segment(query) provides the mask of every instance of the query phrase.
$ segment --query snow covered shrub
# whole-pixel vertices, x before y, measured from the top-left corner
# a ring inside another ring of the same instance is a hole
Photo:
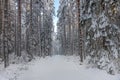
[[[108,51],[101,49],[103,50],[101,50],[97,53],[100,54],[100,57],[98,61],[97,62],[97,66],[99,69],[103,69],[106,70],[108,66],[109,62],[109,61],[108,57],[109,53]]]
[[[119,72],[120,74],[120,59],[118,58],[113,61],[115,68],[118,74]]]
[[[95,60],[90,57],[92,56],[87,56],[85,62],[84,60],[84,64],[88,65],[87,66],[87,68],[93,67],[92,68],[96,67],[97,66],[93,63],[96,63],[93,61]]]
[[[116,69],[114,63],[110,63],[108,66],[107,71],[109,74],[115,75],[116,71]]]
[[[23,56],[19,57],[15,56],[15,53],[10,54],[9,57],[11,57],[9,61],[9,63],[13,64],[17,63],[16,64],[29,62],[33,59],[29,54],[28,55],[26,51],[22,51],[21,54]]]

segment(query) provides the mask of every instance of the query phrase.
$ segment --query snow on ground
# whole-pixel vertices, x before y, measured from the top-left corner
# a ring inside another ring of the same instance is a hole
[[[46,57],[45,59],[41,58],[38,58],[27,64],[12,65],[6,69],[0,70],[0,80],[120,80],[120,75],[110,75],[108,74],[104,71],[97,69],[89,69],[85,67],[87,66],[83,65],[79,65],[79,58],[74,56],[54,56],[52,57]]]

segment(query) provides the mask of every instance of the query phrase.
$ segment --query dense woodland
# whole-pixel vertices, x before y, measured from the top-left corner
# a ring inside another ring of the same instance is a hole
[[[54,48],[58,47],[60,49],[59,50],[56,54],[69,56],[70,55],[76,55],[80,57],[80,60],[81,64],[84,62],[91,67],[93,67],[105,70],[109,73],[114,74],[116,70],[119,74],[120,70],[120,16],[120,1],[118,0],[61,0],[59,1],[60,5],[58,11],[57,18],[58,16],[57,29],[57,33],[54,33],[53,17],[55,16],[54,7],[54,0],[0,0],[0,54],[1,62],[4,62],[4,66],[6,67],[10,64],[19,63],[23,61],[25,62],[29,62],[30,61],[36,57],[40,57],[51,56],[53,53]],[[55,54],[55,50],[54,53]]]
[[[16,60],[26,59],[27,56],[29,59],[30,60],[34,58],[36,56],[42,56],[44,57],[50,55],[51,49],[51,43],[52,39],[51,38],[51,34],[53,30],[53,22],[54,8],[54,4],[53,0],[15,0],[0,0],[0,57],[4,60],[5,64],[5,66],[6,68],[9,64],[11,57],[10,55],[14,55],[15,56],[11,58],[13,58]]]
[[[58,31],[57,38],[59,39],[60,47],[61,54],[68,55],[75,55],[73,54],[80,56],[80,60],[81,62],[85,62],[85,61],[93,67],[97,67],[97,68],[106,70],[110,73],[113,74],[115,69],[120,70],[120,1],[118,0],[60,0],[60,4],[58,12],[58,15],[57,15],[59,19],[57,24],[58,26]]]

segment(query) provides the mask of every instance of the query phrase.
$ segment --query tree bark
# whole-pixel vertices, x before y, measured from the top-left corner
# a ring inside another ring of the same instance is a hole
[[[0,57],[2,57],[2,19],[3,21],[2,14],[2,0],[0,0],[0,43],[1,41],[0,46]]]
[[[78,15],[77,14],[78,18],[78,23],[79,35],[80,42],[79,43],[80,49],[79,53],[80,57],[80,61],[83,62],[83,32],[81,31],[83,31],[81,26],[80,25],[80,0],[77,0]]]
[[[22,56],[21,55],[21,0],[18,0],[18,12],[17,23],[18,25],[16,27],[16,34],[15,47],[15,52],[18,57]]]
[[[9,29],[8,22],[8,0],[4,0],[4,4],[3,2],[4,6],[4,20],[3,33],[3,46],[4,60],[4,67],[6,68],[9,64],[9,59],[8,46],[8,27]]]

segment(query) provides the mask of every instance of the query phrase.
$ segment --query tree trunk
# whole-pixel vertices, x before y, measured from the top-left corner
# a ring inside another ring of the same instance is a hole
[[[38,16],[38,40],[39,38],[38,42],[39,40],[38,49],[38,55],[41,56],[41,24],[40,26],[41,20],[41,16],[42,15]],[[40,11],[40,13],[41,13],[41,12]]]
[[[0,43],[1,41],[0,46],[0,57],[2,57],[2,0],[0,0]]]
[[[18,25],[16,27],[16,34],[15,47],[15,52],[18,57],[22,56],[21,55],[21,0],[18,0],[18,12],[17,23]]]
[[[8,57],[9,59],[8,46],[8,27],[9,29],[8,24],[8,0],[5,0],[4,3],[4,20],[3,33],[3,46],[4,60],[4,66],[5,68],[9,65],[9,61],[8,63],[9,60]]]
[[[78,15],[77,14],[78,18],[78,23],[79,35],[80,42],[79,43],[80,49],[79,53],[80,57],[80,61],[83,62],[83,32],[81,31],[83,31],[81,26],[80,25],[80,0],[77,0]]]

